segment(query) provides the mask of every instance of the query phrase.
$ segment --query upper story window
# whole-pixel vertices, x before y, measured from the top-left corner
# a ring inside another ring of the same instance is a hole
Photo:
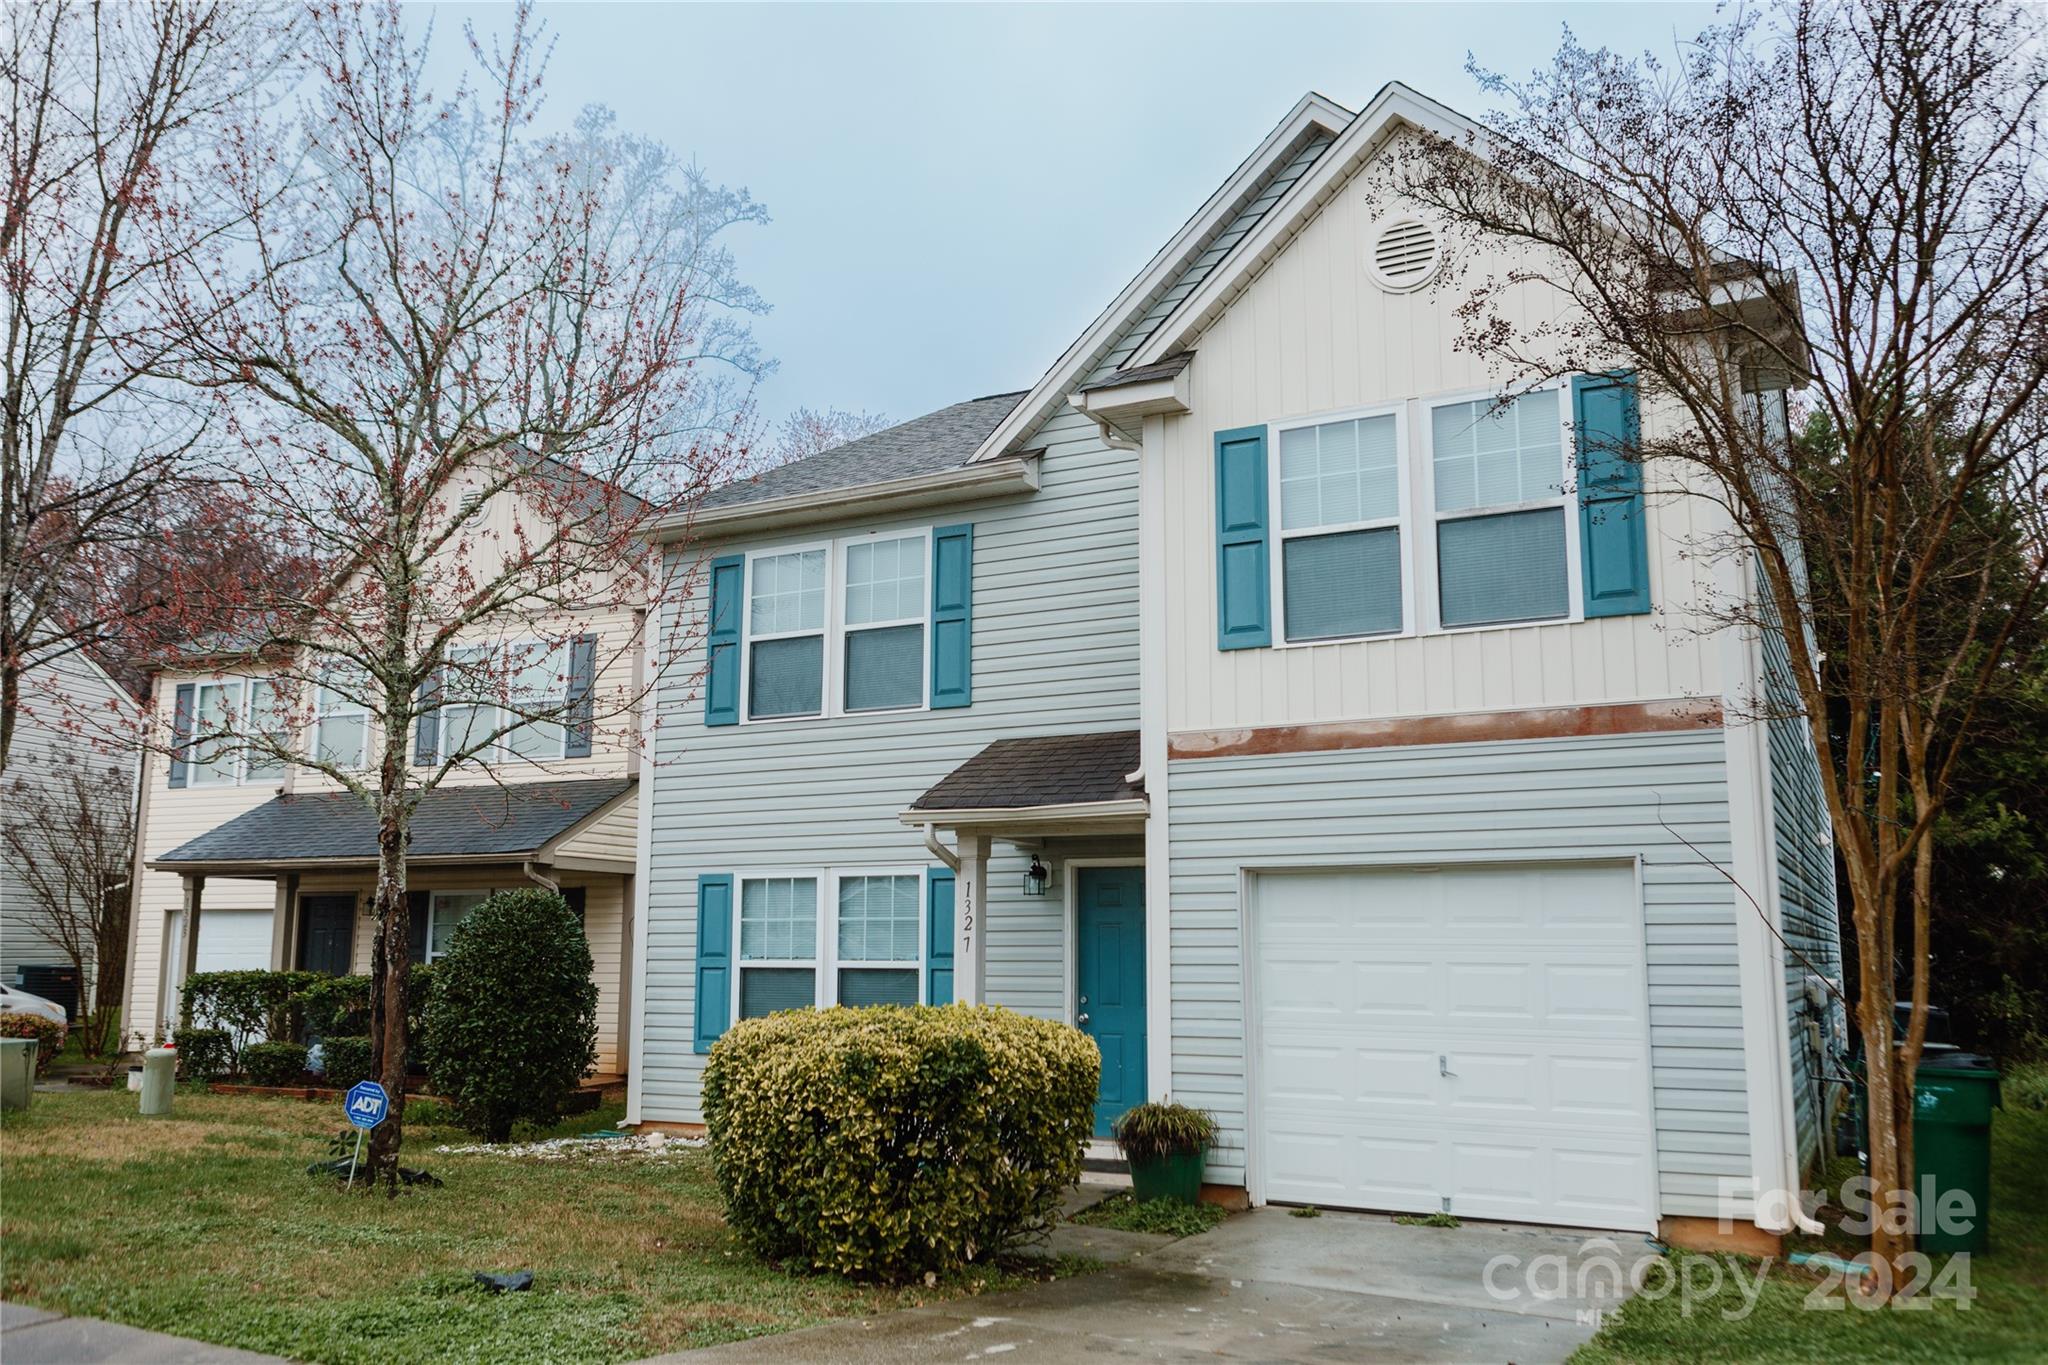
[[[267,738],[278,750],[289,746],[289,718],[273,680],[234,678],[196,684],[192,716],[194,743],[186,753],[190,786],[221,786],[281,778],[286,766],[276,753],[258,748],[255,741]]]
[[[918,708],[926,704],[927,635],[930,612],[929,535],[920,531],[905,535],[869,536],[822,545],[758,553],[748,558],[744,699],[747,720],[764,720]]]
[[[323,763],[346,770],[359,770],[367,766],[369,755],[370,714],[366,701],[368,683],[359,670],[331,669],[328,674],[329,681],[317,688],[315,753]]]
[[[1278,485],[1281,616],[1287,641],[1302,641],[1399,632],[1404,626],[1402,424],[1398,413],[1386,412],[1310,425],[1282,426],[1278,432]]]
[[[1502,406],[1487,400],[1441,404],[1430,409],[1439,623],[1447,628],[1567,618],[1571,611],[1564,426],[1558,389],[1529,392]]]
[[[567,707],[570,676],[568,645],[526,640],[507,647],[485,644],[452,648],[441,674],[441,704],[435,712],[441,754],[465,754],[485,762],[507,759],[553,762],[566,757],[567,726],[561,718]],[[499,735],[498,731],[521,714],[538,716]]]

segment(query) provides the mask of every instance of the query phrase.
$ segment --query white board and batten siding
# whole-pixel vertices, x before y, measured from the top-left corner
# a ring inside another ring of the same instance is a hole
[[[665,667],[655,761],[641,776],[651,825],[639,1120],[698,1122],[701,1057],[693,1052],[697,876],[765,870],[929,867],[936,861],[897,814],[952,769],[997,738],[1136,728],[1138,721],[1136,460],[1102,446],[1092,424],[1071,413],[1051,418],[1030,440],[1043,448],[1040,489],[1033,495],[831,527],[829,535],[973,522],[972,705],[966,708],[705,727],[697,658]],[[1044,1017],[1065,1017],[1064,911],[1058,897],[1025,898],[1020,890],[1026,861],[999,845],[989,873],[988,997],[994,1002]],[[688,548],[687,553],[710,556],[814,542],[828,531],[801,529]],[[678,609],[700,618],[701,596]]]
[[[1456,345],[1458,288],[1448,285],[1390,294],[1373,283],[1366,262],[1375,224],[1398,204],[1387,187],[1385,153],[1365,163],[1201,334],[1188,372],[1190,413],[1150,419],[1145,437],[1164,449],[1167,729],[1178,731],[1721,695],[1717,646],[1701,633],[1713,568],[1699,548],[1726,525],[1724,515],[1700,498],[1685,496],[1675,472],[1655,465],[1645,471],[1653,614],[1221,653],[1216,647],[1216,521],[1213,437],[1218,432],[1406,402],[1411,486],[1423,486],[1415,463],[1425,457],[1429,400],[1481,397],[1498,389],[1500,377]],[[1555,303],[1531,286],[1517,298],[1525,324],[1550,319]],[[1503,250],[1466,263],[1480,276],[1521,263]],[[1652,407],[1642,417],[1652,436],[1669,417]],[[1403,537],[1430,535],[1423,508]]]
[[[1246,1004],[1247,963],[1255,962],[1262,883],[1287,870],[1493,869],[1527,864],[1632,868],[1630,943],[1641,943],[1647,1020],[1612,1020],[1617,1046],[1646,1044],[1657,1214],[1714,1216],[1724,1181],[1748,1179],[1750,1165],[1733,891],[1719,869],[1731,856],[1722,734],[1709,731],[1178,760],[1171,765],[1171,865],[1172,1093],[1177,1100],[1212,1110],[1223,1129],[1207,1178],[1227,1184],[1245,1179],[1254,1079],[1256,1003]],[[1611,923],[1596,948],[1612,956],[1620,926]],[[1594,1224],[1639,1225],[1638,1218],[1588,1216]],[[1509,1217],[1503,1202],[1480,1203],[1489,1216]],[[1615,1122],[1625,1129],[1636,1121],[1623,1102]]]

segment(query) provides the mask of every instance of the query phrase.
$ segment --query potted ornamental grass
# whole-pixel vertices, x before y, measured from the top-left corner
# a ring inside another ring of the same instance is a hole
[[[1129,1165],[1135,1199],[1141,1203],[1170,1198],[1190,1205],[1198,1201],[1206,1153],[1218,1132],[1214,1119],[1205,1111],[1169,1101],[1142,1103],[1128,1110],[1113,1123],[1113,1135]]]

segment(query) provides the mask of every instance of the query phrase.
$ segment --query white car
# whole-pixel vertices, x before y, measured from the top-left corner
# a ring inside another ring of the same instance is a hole
[[[0,1012],[22,1013],[40,1016],[61,1025],[67,1025],[67,1015],[63,1006],[44,998],[27,992],[18,987],[0,984]]]

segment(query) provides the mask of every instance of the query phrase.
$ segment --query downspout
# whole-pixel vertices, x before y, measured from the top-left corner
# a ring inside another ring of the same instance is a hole
[[[948,868],[957,874],[960,869],[960,860],[955,852],[946,848],[938,837],[935,825],[927,821],[923,826],[925,846],[932,855]]]
[[[1102,442],[1108,448],[1128,452],[1142,451],[1142,443],[1133,440],[1114,429],[1107,419],[1089,409],[1081,395],[1069,395],[1068,402],[1072,408],[1095,424]]]
[[[522,862],[522,872],[529,879],[556,895],[561,895],[561,888],[558,881],[547,876],[537,870],[535,864],[530,861]]]

